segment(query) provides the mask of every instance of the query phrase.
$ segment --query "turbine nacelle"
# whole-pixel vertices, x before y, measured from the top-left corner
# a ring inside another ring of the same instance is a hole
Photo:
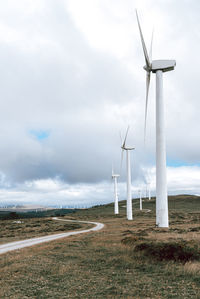
[[[121,175],[117,174],[112,174],[112,178],[119,177]]]
[[[159,70],[161,70],[163,72],[171,71],[174,70],[174,69],[176,65],[176,61],[174,60],[153,60],[152,62],[151,69],[153,73],[154,73]]]
[[[150,65],[150,66],[145,65],[144,67],[143,67],[145,71],[150,72],[152,71],[154,73],[159,70],[161,70],[163,72],[171,71],[174,70],[174,69],[176,65],[176,61],[174,60],[153,60],[151,64]]]
[[[132,147],[126,147],[122,146],[122,148],[121,146],[122,150],[134,150],[136,148]]]

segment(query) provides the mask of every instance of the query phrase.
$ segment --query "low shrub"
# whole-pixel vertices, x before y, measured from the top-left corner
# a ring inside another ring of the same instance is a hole
[[[136,245],[138,241],[144,240],[144,238],[137,236],[128,236],[124,238],[121,240],[121,242],[123,245],[134,246]]]
[[[146,256],[153,258],[160,261],[165,261],[163,260],[169,261],[171,260],[185,263],[189,261],[198,260],[200,259],[200,254],[198,249],[197,246],[192,247],[182,241],[178,242],[170,242],[166,243],[162,242],[148,242],[146,241],[136,245],[134,249],[136,251],[143,251]]]

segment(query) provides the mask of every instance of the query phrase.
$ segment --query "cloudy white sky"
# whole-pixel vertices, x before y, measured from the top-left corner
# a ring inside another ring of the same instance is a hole
[[[120,163],[120,145],[119,130],[124,134],[129,123],[130,127],[128,143],[136,147],[132,157],[132,175],[133,195],[137,196],[138,189],[144,188],[147,181],[151,183],[152,192],[155,193],[155,79],[153,74],[151,83],[148,114],[146,151],[143,142],[145,93],[145,73],[143,69],[144,61],[135,14],[137,7],[146,42],[149,47],[152,28],[154,27],[153,59],[176,59],[177,65],[175,71],[164,74],[164,94],[166,109],[167,156],[168,164],[168,193],[200,193],[200,144],[199,140],[200,124],[199,116],[200,106],[199,94],[200,66],[200,2],[196,0],[83,0],[9,0],[0,2],[0,175],[0,203],[40,203],[52,205],[88,205],[112,201],[111,164],[119,173]],[[120,179],[120,199],[125,199],[125,164]]]

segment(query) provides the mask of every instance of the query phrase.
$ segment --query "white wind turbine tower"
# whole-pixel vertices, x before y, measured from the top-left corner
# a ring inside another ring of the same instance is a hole
[[[140,204],[140,210],[142,210],[142,194],[141,190],[139,190]]]
[[[149,182],[148,184],[148,197],[150,201],[151,199],[151,187]]]
[[[166,175],[166,154],[165,131],[164,106],[163,93],[163,73],[169,71],[174,70],[176,64],[175,60],[152,60],[152,40],[149,55],[148,55],[142,32],[137,12],[136,10],[136,15],[140,34],[144,55],[146,64],[144,68],[147,74],[146,79],[146,97],[145,120],[145,133],[146,131],[146,120],[147,116],[148,96],[149,91],[150,79],[151,72],[156,74],[156,225],[159,227],[169,227],[168,212],[167,182]]]
[[[127,163],[127,202],[126,206],[127,212],[127,218],[128,220],[132,220],[133,219],[132,212],[132,201],[131,184],[131,170],[130,155],[130,151],[135,149],[136,148],[128,147],[126,145],[126,141],[129,128],[128,126],[126,133],[124,141],[121,147],[122,149],[122,154],[121,165],[122,163],[123,157],[123,153],[124,149],[126,151]]]
[[[114,206],[114,212],[115,214],[119,214],[118,199],[118,193],[117,182],[117,178],[121,175],[117,174],[114,174],[113,167],[112,170],[112,179],[114,179],[114,199],[115,197]]]

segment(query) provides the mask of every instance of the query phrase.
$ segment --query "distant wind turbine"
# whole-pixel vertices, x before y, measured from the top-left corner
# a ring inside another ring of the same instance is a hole
[[[151,199],[151,190],[150,183],[148,183],[148,197],[150,201]]]
[[[145,119],[145,135],[146,133],[146,124],[147,114],[148,98],[151,72],[156,74],[156,225],[159,227],[169,227],[168,212],[167,182],[166,175],[166,153],[165,130],[164,108],[163,93],[163,73],[169,71],[174,70],[176,64],[175,60],[151,60],[152,52],[152,41],[150,51],[148,56],[148,54],[144,40],[138,16],[137,12],[136,10],[136,15],[144,54],[146,65],[143,67],[146,71],[146,96]]]
[[[121,175],[117,174],[114,174],[113,167],[112,168],[112,179],[114,179],[114,201],[115,199],[114,204],[114,212],[115,214],[119,214],[118,199],[118,193],[117,182],[117,178]]]
[[[141,190],[139,190],[140,204],[140,210],[142,210],[142,194]]]
[[[127,210],[127,218],[128,220],[132,220],[133,219],[132,212],[132,202],[131,185],[131,172],[130,155],[130,151],[136,149],[132,147],[127,147],[126,145],[126,141],[129,129],[129,126],[128,126],[125,137],[124,141],[121,147],[122,151],[122,156],[121,163],[122,165],[123,155],[124,150],[126,151],[127,163],[127,202],[126,206]]]

